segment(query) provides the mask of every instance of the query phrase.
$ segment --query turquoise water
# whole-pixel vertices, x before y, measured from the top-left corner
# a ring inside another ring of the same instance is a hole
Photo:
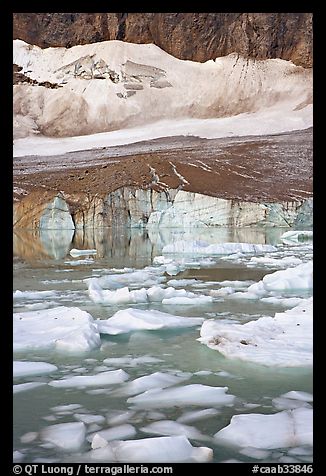
[[[103,306],[91,302],[83,279],[109,273],[112,268],[142,268],[152,265],[154,257],[160,255],[163,245],[177,239],[205,239],[213,243],[230,241],[278,244],[284,229],[268,230],[246,229],[163,230],[152,232],[137,230],[102,230],[95,233],[91,230],[83,234],[66,233],[59,236],[49,231],[40,236],[29,232],[19,233],[14,237],[14,290],[55,290],[58,294],[51,301],[50,308],[61,305],[76,306],[87,311],[95,318],[108,318],[118,310],[128,307],[158,310],[181,316],[228,319],[244,322],[285,310],[283,306],[267,304],[260,301],[219,299],[204,306],[167,306],[160,303],[141,305]],[[80,355],[66,355],[51,351],[31,351],[14,354],[15,360],[43,361],[57,365],[58,370],[50,375],[15,379],[15,384],[31,381],[47,382],[66,376],[95,374],[105,358],[130,356],[134,358],[146,355],[158,358],[159,362],[134,366],[120,366],[132,379],[155,372],[185,373],[188,377],[181,385],[200,383],[206,385],[228,387],[228,393],[237,396],[234,406],[219,406],[217,415],[190,423],[208,438],[204,441],[191,440],[192,446],[207,446],[213,449],[215,463],[233,459],[243,462],[254,462],[255,458],[243,454],[237,449],[216,444],[212,438],[215,433],[229,424],[233,415],[253,412],[270,414],[279,411],[273,406],[272,399],[292,390],[312,393],[312,368],[273,368],[228,358],[198,342],[199,327],[179,330],[140,331],[118,336],[101,336],[102,344],[100,348]],[[44,385],[32,390],[14,394],[14,448],[24,455],[23,462],[50,462],[79,461],[80,455],[91,449],[87,441],[77,453],[65,452],[45,446],[37,433],[48,425],[75,421],[72,411],[61,415],[51,409],[57,405],[80,404],[79,412],[109,417],[120,411],[135,411],[126,422],[134,426],[137,432],[133,439],[152,437],[140,429],[154,420],[153,410],[161,413],[160,419],[175,420],[187,411],[209,408],[188,406],[152,409],[137,409],[127,402],[127,397],[114,396],[115,386],[98,388],[98,393],[90,391],[97,388],[80,388],[61,389]],[[213,263],[205,267],[198,266],[194,258],[189,257],[187,268],[174,276],[165,276],[172,279],[196,278],[204,281],[203,287],[197,289],[202,295],[215,288],[213,281],[234,280],[257,281],[276,269],[263,267],[249,268],[245,263],[215,258]],[[98,253],[94,260],[81,264],[74,265],[80,258],[74,259],[68,254],[71,248],[96,248]],[[278,462],[287,457],[288,448],[269,450],[263,461]],[[14,312],[31,310],[26,305],[41,301],[16,300]],[[307,258],[307,250],[293,249],[291,255]],[[294,461],[311,462],[312,456],[292,456]],[[34,431],[35,440],[28,442],[22,436]],[[207,371],[208,375],[195,375],[199,371]],[[141,283],[135,283],[134,289],[142,287]],[[305,292],[300,297],[307,297],[312,293]],[[100,429],[109,428],[105,422]],[[189,285],[186,290],[195,291]],[[89,433],[96,427],[88,427]]]

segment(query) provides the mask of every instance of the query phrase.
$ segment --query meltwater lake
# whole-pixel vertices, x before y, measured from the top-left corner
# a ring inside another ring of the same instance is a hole
[[[312,375],[310,321],[302,313],[309,312],[312,293],[311,267],[313,256],[312,238],[309,233],[296,236],[281,237],[288,230],[283,228],[261,229],[197,228],[191,229],[129,230],[125,229],[16,231],[14,237],[14,461],[19,462],[229,462],[312,462],[311,420],[312,416]],[[238,341],[239,325],[252,325]],[[253,247],[243,245],[230,249],[228,243],[257,244]],[[273,317],[281,314],[276,324],[263,318]],[[68,321],[71,326],[69,335],[62,336]],[[209,335],[207,321],[214,322]],[[291,327],[291,317],[296,320],[296,329]],[[286,311],[298,307],[288,318]],[[229,431],[218,433],[231,424]]]

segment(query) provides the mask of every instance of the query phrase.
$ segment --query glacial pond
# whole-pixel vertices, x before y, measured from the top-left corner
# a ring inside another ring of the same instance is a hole
[[[312,409],[312,367],[308,365],[273,365],[273,355],[266,352],[267,365],[221,353],[199,341],[201,322],[188,328],[179,326],[101,334],[99,343],[86,351],[72,351],[76,336],[71,334],[71,348],[67,351],[54,346],[33,345],[25,328],[16,347],[14,330],[14,362],[41,362],[53,365],[48,368],[41,363],[40,372],[27,365],[27,371],[19,367],[14,380],[14,461],[27,463],[42,462],[112,462],[104,456],[103,439],[111,442],[116,440],[131,441],[169,436],[185,435],[193,447],[205,447],[213,450],[211,462],[312,462],[312,448],[307,432],[306,417],[297,424],[303,428],[301,437],[291,442],[291,432],[283,421],[293,412]],[[138,230],[115,229],[64,231],[47,230],[40,232],[17,230],[14,234],[14,312],[18,319],[26,312],[44,315],[54,308],[75,307],[90,314],[95,319],[107,320],[119,311],[126,310],[158,311],[180,317],[216,320],[229,326],[246,323],[287,311],[312,296],[312,289],[307,286],[264,291],[263,297],[248,299],[247,289],[267,275],[313,261],[312,240],[297,241],[280,239],[285,228],[259,229],[204,228],[187,230],[182,229]],[[213,436],[230,424],[232,416],[255,414],[264,415],[282,414],[277,424],[273,426],[273,440],[257,447],[254,437],[248,436],[248,444],[234,445]],[[244,243],[275,246],[269,251],[258,247],[256,252],[174,254],[162,252],[165,246],[182,240],[199,244]],[[221,393],[234,397],[214,402],[205,390],[209,388],[226,387]],[[175,443],[174,461],[197,461],[190,456],[182,456],[183,446]],[[174,288],[161,299],[148,299],[150,288],[157,294],[158,288]],[[100,374],[119,371],[116,382],[100,380]],[[70,249],[96,250],[96,254],[70,256]],[[90,281],[100,286],[96,300],[88,288]],[[96,433],[102,437],[98,449],[92,450],[91,444]],[[162,447],[156,461],[170,462]],[[148,401],[137,398],[146,391],[152,392]],[[132,292],[145,288],[144,300]],[[93,380],[75,380],[76,376],[94,376]],[[101,289],[113,292],[101,302],[99,296],[108,296]],[[119,299],[113,294],[126,287]],[[81,422],[78,426],[55,426]],[[151,448],[151,454],[154,462],[156,449]],[[147,380],[131,382],[147,375]],[[197,296],[211,296],[201,301]],[[177,296],[189,298],[184,302]],[[55,383],[66,380],[65,385]],[[197,389],[203,390],[198,397]]]

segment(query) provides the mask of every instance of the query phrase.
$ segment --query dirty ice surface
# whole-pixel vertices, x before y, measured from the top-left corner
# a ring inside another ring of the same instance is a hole
[[[108,255],[102,252],[103,236],[94,235],[82,246],[74,241],[61,258],[30,257],[17,249],[14,259],[14,461],[27,463],[50,462],[219,462],[236,460],[240,462],[312,462],[311,418],[313,407],[312,380],[312,240],[284,242],[284,228],[269,230],[238,230],[232,235],[230,230],[163,231],[151,242],[149,236],[139,230],[129,231],[128,246],[122,248],[118,240],[113,248],[108,234]],[[163,248],[179,242],[204,242],[222,254],[163,253]],[[96,283],[102,293],[142,293],[145,300],[105,302],[91,298],[89,291],[90,283]],[[70,249],[99,250],[92,262],[74,266],[69,258]],[[34,245],[35,236],[30,239],[30,247]]]

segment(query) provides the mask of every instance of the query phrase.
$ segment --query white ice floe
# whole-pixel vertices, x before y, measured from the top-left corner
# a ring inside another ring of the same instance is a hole
[[[196,240],[194,241],[181,240],[164,246],[162,252],[167,254],[170,253],[178,254],[221,255],[225,255],[237,253],[257,253],[277,251],[277,248],[271,245],[244,243],[226,243],[210,244],[205,241]]]
[[[26,433],[20,437],[20,441],[24,444],[33,442],[38,437],[38,433],[36,432],[29,432],[27,433]]]
[[[13,462],[15,463],[19,463],[23,461],[25,457],[25,454],[24,454],[17,450],[13,451]]]
[[[14,313],[13,318],[13,351],[20,351],[34,349],[53,349],[64,352],[77,352],[90,350],[100,346],[100,335],[91,315],[86,312],[75,307],[66,307],[62,306],[47,310],[31,311],[20,313]]]
[[[276,313],[274,317],[262,317],[257,320],[241,324],[226,323],[211,319],[204,322],[201,329],[199,341],[205,344],[210,348],[217,350],[227,357],[245,360],[265,365],[289,367],[298,366],[311,366],[313,359],[313,297],[305,300],[294,308],[281,313]]]
[[[279,410],[286,410],[298,408],[311,408],[311,405],[307,402],[301,400],[297,400],[292,398],[287,398],[280,396],[282,397],[277,397],[273,399],[272,398],[272,403],[275,408]]]
[[[75,419],[82,422],[86,424],[100,423],[100,424],[105,422],[106,420],[104,416],[103,415],[91,414],[84,414],[76,413],[73,415]]]
[[[18,385],[13,385],[13,394],[19,393],[25,391],[32,390],[41,386],[43,386],[47,384],[43,382],[26,382],[28,383],[16,384]]]
[[[125,287],[114,290],[103,289],[99,283],[98,278],[92,278],[88,280],[88,292],[91,299],[96,303],[107,305],[111,305],[132,304],[141,303],[160,302],[164,301],[168,305],[170,299],[177,298],[179,299],[186,298],[186,304],[191,299],[200,303],[213,301],[211,297],[201,295],[190,292],[183,289],[177,290],[172,287],[164,288],[157,285],[151,287],[147,289],[143,287],[143,288],[136,290],[129,290],[129,287]]]
[[[203,281],[195,279],[170,279],[167,283],[169,286],[178,287],[190,286],[202,283]]]
[[[155,372],[155,373],[137,378],[134,380],[125,384],[125,385],[118,390],[119,395],[126,395],[130,396],[138,394],[154,388],[165,388],[179,383],[185,380],[187,378],[180,376],[172,375],[167,373],[159,372]]]
[[[85,436],[86,432],[84,423],[80,422],[75,422],[71,423],[66,423],[58,424],[43,428],[40,433],[40,439],[51,444],[60,449],[67,451],[76,451],[81,447],[85,440]]]
[[[134,270],[131,268],[124,268],[128,271],[121,272],[117,273],[117,272],[110,274],[105,274],[95,280],[101,288],[105,287],[113,290],[117,288],[128,286],[137,286],[140,284],[144,287],[148,287],[156,285],[166,279],[163,277],[164,269],[160,267],[154,267],[148,266],[141,270]],[[88,284],[89,279],[83,280]]]
[[[24,291],[16,290],[13,294],[13,298],[15,299],[19,299],[38,300],[52,298],[56,296],[57,292],[52,290],[50,291]]]
[[[22,377],[26,377],[34,375],[42,375],[51,373],[59,369],[56,366],[48,363],[42,362],[17,361],[16,361],[13,361],[13,377],[15,378]]]
[[[73,403],[71,404],[60,405],[53,407],[51,407],[51,410],[56,413],[62,413],[66,414],[68,413],[72,413],[76,410],[81,408],[82,406],[79,404],[73,404]]]
[[[131,438],[135,436],[137,432],[134,426],[127,424],[123,424],[121,425],[112,427],[112,428],[105,429],[98,431],[94,434],[87,435],[87,439],[89,442],[93,442],[95,437],[98,436],[102,438],[108,442],[109,441],[118,440],[122,440]]]
[[[300,244],[301,243],[306,240],[312,240],[313,238],[313,231],[295,230],[293,231],[288,231],[284,233],[280,237],[283,243],[292,245],[296,243]]]
[[[205,406],[207,405],[214,406],[231,405],[235,399],[234,395],[226,394],[228,387],[215,387],[199,384],[193,384],[191,385],[181,386],[173,388],[161,389],[152,389],[134,397],[129,398],[126,402],[134,404],[141,408],[160,408],[187,405]]]
[[[193,447],[187,438],[183,436],[173,436],[149,438],[126,441],[113,441],[102,447],[95,449],[88,453],[83,454],[87,461],[108,462],[157,463],[199,462],[207,462],[212,460],[213,456],[213,450],[206,447]],[[104,444],[102,440],[99,444]]]
[[[123,369],[116,370],[104,372],[95,375],[75,376],[59,380],[54,380],[48,383],[50,386],[63,388],[76,387],[87,387],[117,384],[121,383],[127,380],[129,376]]]
[[[272,296],[264,298],[261,298],[261,302],[267,303],[270,304],[274,304],[279,305],[290,308],[298,305],[305,300],[303,299],[305,298],[294,297],[288,298],[284,298]]]
[[[85,258],[87,259],[75,260],[74,261],[72,260],[66,261],[63,263],[71,266],[75,266],[87,264],[91,264],[94,263],[94,259],[92,258]]]
[[[86,255],[95,255],[97,254],[97,250],[95,249],[76,249],[74,248],[70,250],[70,254],[72,257],[76,257]]]
[[[178,419],[177,417],[177,422],[184,423],[188,423],[204,419],[213,417],[220,413],[218,409],[212,408],[202,410],[190,411],[183,413]]]
[[[269,451],[264,450],[250,447],[246,447],[239,451],[239,453],[249,457],[256,460],[265,459],[267,459],[270,453],[269,452]]]
[[[265,275],[262,280],[249,286],[246,292],[233,293],[231,298],[256,299],[260,298],[271,292],[278,291],[276,292],[309,290],[313,288],[313,262],[309,260],[309,262],[301,264],[292,268],[277,271],[273,273]]]
[[[295,400],[307,402],[313,402],[313,395],[307,392],[299,391],[290,391],[280,396],[282,397]]]
[[[195,427],[187,425],[171,420],[160,420],[162,421],[157,421],[140,428],[140,430],[146,433],[160,435],[184,435],[189,439],[202,440],[206,440],[210,439],[208,436],[204,435],[198,430]]]
[[[135,415],[135,411],[129,410],[125,411],[119,410],[111,410],[107,415],[107,422],[110,426],[119,425],[128,421]]]
[[[108,358],[103,360],[103,363],[108,365],[115,366],[119,366],[135,367],[139,365],[150,365],[156,363],[163,362],[163,360],[155,357],[145,355],[143,356],[137,357],[133,357],[129,355],[124,357]]]
[[[229,425],[215,434],[214,437],[219,443],[233,445],[243,447],[250,447],[262,449],[271,449],[293,447],[303,445],[312,445],[313,441],[313,409],[299,408],[297,409],[284,411],[274,414],[251,414],[237,415],[233,416]]]
[[[301,259],[294,256],[288,256],[281,258],[272,258],[267,256],[263,256],[261,257],[252,257],[249,262],[248,265],[255,265],[253,266],[261,265],[269,267],[277,267],[284,268],[296,266],[300,265],[303,261]]]
[[[179,297],[165,298],[162,300],[162,304],[165,305],[202,305],[214,302],[212,296],[207,296],[201,295],[203,296],[193,297]]]
[[[195,318],[176,316],[158,311],[152,310],[144,310],[128,308],[128,309],[118,311],[110,318],[106,320],[96,320],[96,323],[101,334],[108,334],[115,335],[138,330],[155,330],[173,328],[198,326],[203,322],[203,318]]]

